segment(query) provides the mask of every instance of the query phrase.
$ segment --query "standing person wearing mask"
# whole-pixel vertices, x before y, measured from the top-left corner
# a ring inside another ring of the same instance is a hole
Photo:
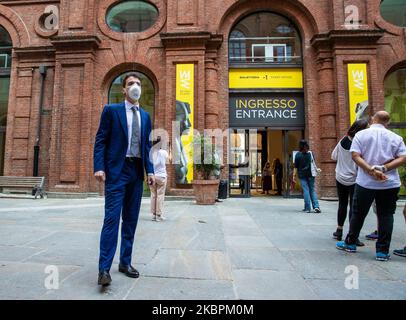
[[[357,175],[353,204],[353,211],[350,222],[349,232],[344,241],[338,241],[335,248],[349,252],[356,252],[356,243],[366,217],[374,200],[376,201],[378,224],[378,239],[376,243],[376,260],[381,261],[388,261],[390,257],[389,252],[393,229],[394,216],[396,209],[396,204],[401,184],[397,168],[406,163],[406,147],[402,137],[387,129],[390,121],[390,115],[385,111],[379,111],[373,116],[372,125],[368,129],[358,132],[355,136],[351,147],[352,157],[359,167]]]
[[[346,136],[339,141],[332,153],[331,159],[337,161],[336,168],[336,182],[339,201],[337,216],[337,229],[333,234],[334,239],[341,241],[343,233],[343,228],[347,215],[348,199],[350,203],[349,214],[349,219],[351,219],[352,213],[352,204],[357,172],[357,166],[352,157],[350,150],[353,139],[356,133],[367,128],[368,124],[368,120],[356,120],[349,129]],[[357,246],[364,246],[364,244],[357,239]]]
[[[315,213],[321,213],[321,211],[315,189],[315,177],[313,176],[311,167],[314,160],[312,153],[309,150],[309,143],[305,140],[301,140],[299,143],[299,152],[295,155],[295,159],[294,161],[295,165],[294,174],[294,183],[296,183],[296,176],[298,176],[303,190],[305,208],[302,211],[310,213],[311,211],[311,206],[312,204]]]
[[[144,168],[148,176],[148,185],[154,185],[154,174],[153,165],[149,157],[151,146],[149,139],[151,131],[151,121],[148,113],[139,106],[139,101],[141,94],[141,81],[135,72],[125,76],[122,84],[125,101],[118,104],[111,104],[104,107],[95,140],[94,153],[94,174],[97,180],[105,183],[105,215],[100,240],[100,251],[98,284],[104,286],[110,285],[112,280],[109,272],[115,255],[117,245],[120,220],[120,214],[122,217],[120,258],[118,271],[132,278],[139,278],[139,273],[131,264],[134,236],[138,220],[143,190]]]
[[[162,213],[164,203],[167,180],[166,162],[168,157],[168,152],[165,150],[157,146],[161,140],[159,136],[156,141],[154,141],[152,149],[152,155],[155,177],[155,184],[150,186],[151,194],[151,206],[152,220],[157,222],[161,221],[166,220]]]

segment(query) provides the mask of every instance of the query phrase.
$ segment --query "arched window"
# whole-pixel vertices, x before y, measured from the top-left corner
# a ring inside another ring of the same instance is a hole
[[[123,1],[111,7],[108,11],[106,18],[107,25],[114,31],[127,33],[132,32],[140,32],[145,30],[149,28],[157,21],[159,13],[157,8],[153,5],[145,1]]]
[[[406,1],[404,0],[384,0],[381,4],[381,5],[380,9],[382,18],[391,23],[397,26],[402,27],[406,27]]]
[[[384,86],[385,98],[385,110],[390,113],[391,119],[390,129],[401,136],[402,136],[406,144],[406,68],[402,68],[395,71],[388,76],[385,80]],[[406,195],[406,189],[402,188],[401,191],[401,195]],[[404,168],[401,170],[405,170]]]
[[[229,60],[230,64],[244,62],[242,63],[279,64],[293,64],[302,65],[302,56],[301,41],[299,33],[291,21],[281,15],[269,12],[259,12],[250,15],[244,18],[232,29],[229,39]]]
[[[153,84],[151,80],[144,74],[139,72],[134,72],[141,78],[142,93],[140,101],[140,104],[143,109],[148,112],[151,118],[152,124],[154,119],[155,96],[155,92]],[[119,103],[124,101],[122,82],[125,76],[129,73],[135,71],[129,71],[117,77],[112,83],[109,92],[109,103]]]
[[[3,175],[4,169],[4,158],[5,152],[6,132],[8,108],[9,89],[10,83],[10,76],[11,60],[12,42],[10,36],[3,26],[0,25],[0,175]]]

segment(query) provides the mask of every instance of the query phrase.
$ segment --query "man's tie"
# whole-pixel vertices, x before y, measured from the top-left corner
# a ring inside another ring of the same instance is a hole
[[[140,126],[137,113],[138,107],[132,106],[131,109],[133,111],[132,130],[130,152],[131,155],[137,157],[141,157],[140,152]]]

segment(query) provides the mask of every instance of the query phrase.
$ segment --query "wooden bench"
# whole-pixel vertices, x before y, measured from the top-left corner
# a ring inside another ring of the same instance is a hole
[[[35,196],[35,200],[39,196],[44,199],[44,193],[43,189],[45,180],[45,177],[29,177],[7,176],[0,176],[0,188],[15,189],[27,189],[32,191],[32,195]]]

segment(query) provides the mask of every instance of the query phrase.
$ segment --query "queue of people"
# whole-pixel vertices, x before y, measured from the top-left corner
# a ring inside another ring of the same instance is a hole
[[[401,182],[397,169],[406,163],[406,147],[402,137],[389,130],[390,115],[384,111],[379,111],[372,117],[372,123],[369,128],[358,132],[353,139],[350,150],[353,160],[358,166],[352,206],[352,214],[350,220],[349,231],[344,241],[338,241],[335,248],[349,252],[357,252],[356,246],[358,238],[366,217],[374,201],[375,201],[378,221],[378,238],[376,242],[376,260],[383,261],[389,260],[390,256],[389,252],[392,235],[394,219]]]
[[[367,120],[358,120],[353,123],[346,134],[338,143],[332,153],[331,158],[337,162],[335,172],[338,199],[337,222],[337,227],[332,237],[337,240],[336,248],[348,252],[356,252],[358,247],[365,246],[358,238],[366,217],[372,207],[377,217],[377,229],[365,238],[376,241],[376,261],[389,261],[394,219],[401,183],[397,168],[403,165],[406,166],[406,147],[402,137],[389,130],[390,114],[384,111],[379,111],[372,117],[370,125]],[[304,198],[304,212],[311,212],[312,207],[315,213],[321,212],[314,184],[319,171],[316,164],[315,158],[306,140],[301,140],[299,144],[299,150],[294,159],[294,165],[293,184],[299,178]],[[349,212],[349,233],[343,238],[343,227]],[[406,247],[392,251],[395,255],[406,257]],[[403,211],[406,223],[406,205]]]

